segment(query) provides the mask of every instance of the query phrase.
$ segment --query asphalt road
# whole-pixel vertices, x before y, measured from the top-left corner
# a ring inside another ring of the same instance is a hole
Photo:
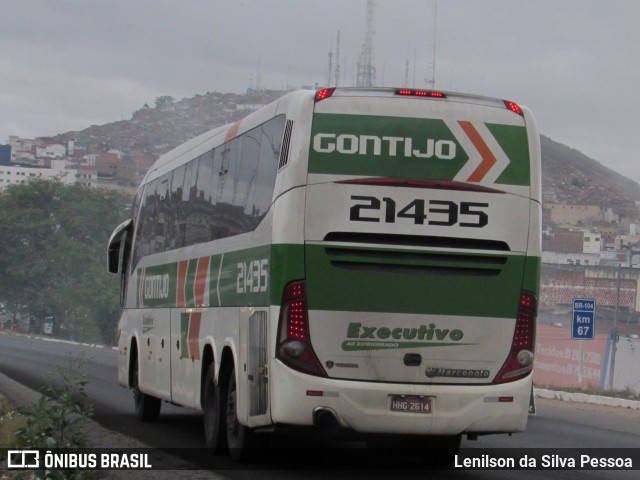
[[[299,447],[301,440],[281,439],[282,452],[274,459],[251,465],[251,470],[240,469],[224,456],[207,454],[204,448],[202,418],[200,414],[165,403],[162,408],[161,420],[156,423],[140,423],[134,418],[132,392],[117,385],[116,369],[117,355],[114,349],[59,342],[0,333],[0,372],[36,390],[50,384],[57,385],[55,367],[64,364],[66,358],[83,358],[87,360],[82,369],[88,381],[85,390],[94,407],[94,419],[103,427],[143,442],[151,447],[176,452],[168,449],[199,449],[191,459],[198,467],[228,478],[292,479],[403,478],[410,479],[433,477],[433,473],[421,464],[406,464],[400,459],[367,456],[357,444],[347,442],[340,446],[346,454],[335,457],[336,450],[321,442],[301,441],[316,451],[316,456],[295,469],[291,469],[291,460],[300,455],[292,447]],[[464,468],[438,472],[437,478],[507,478],[511,479],[552,478],[636,478],[640,469],[640,412],[612,408],[537,399],[538,413],[530,417],[526,433],[480,437],[478,441],[463,440],[463,450],[473,457],[480,457],[485,451],[469,449],[489,449],[488,454],[502,452],[502,456],[524,452],[545,453],[556,452],[560,459],[571,457],[576,453],[605,447],[621,456],[634,454],[638,464],[635,471],[570,469],[566,470],[472,470]],[[346,462],[354,468],[345,468]]]

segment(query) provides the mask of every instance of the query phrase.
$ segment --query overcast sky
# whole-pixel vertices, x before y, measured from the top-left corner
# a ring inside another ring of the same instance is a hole
[[[335,66],[336,35],[340,30],[341,85],[354,85],[357,59],[365,34],[367,0],[0,0],[0,143],[13,134],[28,138],[45,136],[129,118],[133,112],[164,94],[180,99],[212,91],[241,93],[251,86],[274,89],[327,83],[329,52],[333,46]],[[487,95],[516,101],[533,109],[541,133],[569,146],[640,182],[638,145],[640,108],[640,0],[438,0],[435,18],[435,0],[376,0],[374,15],[374,54],[378,85],[425,87],[435,53],[435,86],[439,89]]]

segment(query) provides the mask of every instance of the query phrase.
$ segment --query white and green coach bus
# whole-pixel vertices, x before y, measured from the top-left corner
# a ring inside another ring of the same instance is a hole
[[[118,383],[133,390],[137,416],[144,421],[157,420],[162,400],[203,412],[207,446],[240,458],[268,432],[292,426],[356,433],[378,446],[383,439],[457,452],[462,437],[525,430],[531,389],[537,299],[539,290],[541,213],[539,136],[531,111],[512,102],[455,93],[385,88],[339,88],[292,92],[238,122],[204,133],[159,158],[148,172],[134,200],[133,217],[117,227],[109,241],[108,270],[121,274],[123,310],[118,329]]]

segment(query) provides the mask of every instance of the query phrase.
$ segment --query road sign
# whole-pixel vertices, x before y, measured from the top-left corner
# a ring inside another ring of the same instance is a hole
[[[589,340],[593,340],[595,337],[595,315],[596,303],[594,299],[585,299],[575,298],[573,302],[572,331],[572,339]]]

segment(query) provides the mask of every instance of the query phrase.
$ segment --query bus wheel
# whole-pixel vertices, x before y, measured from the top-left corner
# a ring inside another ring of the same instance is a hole
[[[139,371],[138,360],[136,359],[134,367],[132,388],[134,397],[135,412],[138,419],[143,422],[152,422],[158,420],[161,407],[161,401],[160,399],[144,393],[139,390]]]
[[[237,413],[237,392],[235,376],[235,372],[233,368],[229,374],[226,395],[226,409],[225,413],[226,425],[227,441],[230,457],[235,461],[240,462],[247,461],[255,457],[256,451],[256,442],[255,435],[250,428],[244,426],[239,423]]]
[[[204,387],[204,403],[203,407],[204,413],[204,422],[205,438],[207,447],[213,449],[214,452],[220,452],[225,446],[226,441],[225,430],[220,426],[225,426],[225,412],[222,407],[220,386],[214,382],[215,374],[215,367],[213,363],[209,367],[207,374]]]

